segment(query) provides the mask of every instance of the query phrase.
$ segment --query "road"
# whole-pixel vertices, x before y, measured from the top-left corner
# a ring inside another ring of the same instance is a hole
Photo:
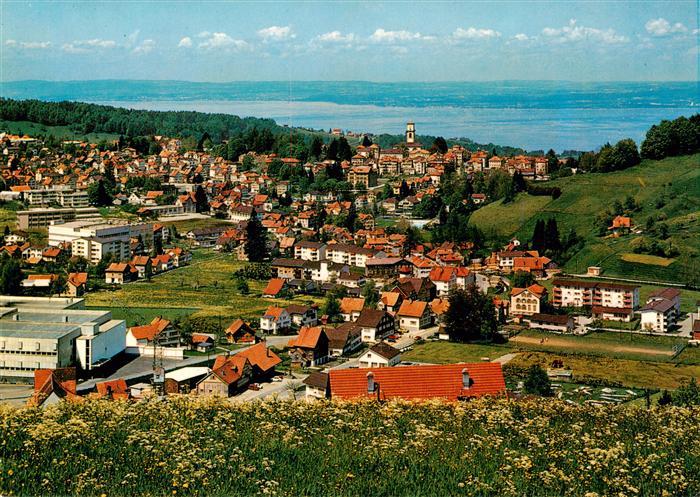
[[[408,332],[404,334],[394,343],[390,343],[393,347],[398,349],[402,351],[413,345],[416,341],[417,337],[418,338],[426,339],[436,334],[439,328],[437,325],[432,327],[428,328],[414,332]]]
[[[106,378],[97,378],[89,380],[79,384],[77,388],[78,392],[83,392],[88,391],[94,388],[96,383],[107,380],[111,380],[122,378],[126,380],[127,384],[133,383],[143,379],[151,375],[153,370],[153,357],[137,357],[122,367]],[[168,372],[185,367],[203,365],[207,362],[208,356],[191,356],[182,360],[164,359],[163,366],[166,372]],[[268,346],[281,347],[287,344],[290,339],[295,336],[267,336],[266,339]],[[227,353],[225,349],[219,349],[220,351],[210,356],[212,359],[219,355]],[[250,347],[244,347],[230,352],[234,355]]]

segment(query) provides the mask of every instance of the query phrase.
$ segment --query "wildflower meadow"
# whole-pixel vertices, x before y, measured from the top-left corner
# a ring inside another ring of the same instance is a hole
[[[523,400],[485,399],[464,403],[342,402],[273,401],[235,404],[223,399],[200,399],[185,396],[134,402],[95,400],[62,403],[45,409],[0,407],[0,495],[172,496],[177,495],[382,496],[448,495],[481,496],[693,496],[700,492],[700,408],[591,407],[544,399]]]

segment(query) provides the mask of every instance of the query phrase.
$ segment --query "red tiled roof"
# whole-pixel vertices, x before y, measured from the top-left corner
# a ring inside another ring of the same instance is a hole
[[[421,317],[425,312],[427,306],[427,302],[421,301],[417,301],[405,300],[402,304],[397,314],[399,316],[417,317]]]
[[[283,288],[285,284],[285,280],[278,278],[271,278],[266,287],[262,293],[262,295],[269,295],[276,296]]]
[[[237,354],[247,358],[253,366],[257,366],[262,372],[267,372],[283,361],[271,350],[266,346],[265,342],[261,342],[247,349],[242,351]]]
[[[351,314],[353,312],[357,312],[361,311],[364,307],[365,302],[365,298],[362,297],[358,298],[349,297],[345,297],[341,299],[340,305],[341,313],[347,314]]]
[[[288,347],[295,347],[315,349],[322,334],[326,333],[321,326],[314,327],[301,327],[298,337],[291,339],[288,343]]]
[[[379,399],[384,400],[394,398],[411,400],[434,399],[457,400],[461,398],[491,395],[502,395],[506,393],[506,387],[500,363],[461,363],[463,364],[412,366],[371,369],[375,384],[379,385]],[[364,398],[376,398],[377,393],[368,393],[367,369],[330,370],[331,397],[343,399]],[[465,368],[470,378],[470,385],[468,389],[463,388],[463,377],[462,372]]]
[[[126,383],[126,381],[122,378],[114,380],[100,382],[96,384],[97,393],[99,397],[106,397],[110,395],[115,399],[129,399],[129,390]]]

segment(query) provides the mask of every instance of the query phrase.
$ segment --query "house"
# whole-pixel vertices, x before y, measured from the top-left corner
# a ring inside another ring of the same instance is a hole
[[[340,312],[343,317],[344,321],[355,321],[362,311],[364,307],[365,302],[365,298],[361,297],[357,298],[349,297],[345,297],[341,299],[340,306]]]
[[[213,350],[215,345],[215,336],[210,335],[201,333],[194,333],[191,338],[191,348],[196,351],[205,353]]]
[[[634,310],[638,308],[639,302],[639,286],[610,282],[601,282],[582,280],[555,278],[553,282],[553,296],[552,305],[559,307],[591,307],[594,316],[607,319],[630,321]]]
[[[435,284],[426,278],[400,278],[396,286],[390,291],[400,293],[403,299],[420,300],[428,302],[434,299],[437,293]]]
[[[294,245],[294,258],[297,259],[311,261],[320,261],[326,259],[326,244],[318,242],[308,241],[300,241]]]
[[[364,343],[372,343],[380,341],[392,334],[396,331],[395,319],[392,315],[385,311],[381,310],[367,309],[363,309],[354,323],[361,328],[361,341]]]
[[[34,369],[34,390],[32,395],[28,401],[28,405],[33,406],[42,406],[55,404],[63,400],[75,400],[79,398],[77,394],[77,383],[76,368],[72,367],[64,367],[66,368],[46,369]]]
[[[126,346],[128,352],[138,352],[138,348],[152,345],[155,343],[161,346],[170,346],[172,347],[180,345],[179,331],[174,327],[170,321],[156,316],[149,324],[128,328],[126,336]]]
[[[643,331],[653,331],[661,333],[668,332],[676,323],[680,314],[680,290],[673,288],[665,288],[651,293],[647,299],[645,306],[640,309],[641,320],[640,325]]]
[[[113,400],[128,400],[130,397],[130,391],[124,378],[118,378],[120,379],[99,382],[95,385],[98,397],[101,398]]]
[[[265,289],[263,290],[262,295],[263,298],[274,298],[281,297],[286,284],[285,280],[280,278],[272,278],[268,283]]]
[[[239,352],[237,355],[247,358],[252,368],[252,376],[255,380],[271,378],[275,373],[275,367],[282,362],[281,358],[271,350],[264,341]]]
[[[138,278],[146,278],[150,276],[153,272],[152,259],[148,256],[134,256],[131,261],[131,264],[137,269],[138,273]]]
[[[358,359],[360,368],[377,368],[394,366],[400,363],[400,352],[399,350],[384,342],[379,342],[370,347],[367,351],[362,354]]]
[[[300,327],[305,326],[315,326],[318,320],[317,313],[317,305],[309,306],[305,306],[296,304],[292,304],[285,308],[290,317],[293,324]]]
[[[613,219],[612,224],[608,229],[614,236],[618,236],[622,234],[628,234],[632,226],[632,220],[630,217],[622,216],[618,215]]]
[[[291,326],[291,318],[288,312],[283,308],[274,306],[270,306],[260,318],[260,328],[264,333],[271,334],[281,334],[289,330]]]
[[[398,311],[403,300],[402,295],[398,292],[381,292],[378,304],[378,308],[389,312],[393,314]]]
[[[538,284],[533,284],[526,288],[513,288],[511,291],[510,308],[512,313],[516,315],[523,315],[525,316],[540,313],[547,301],[547,292],[546,288]]]
[[[225,397],[229,397],[241,390],[250,382],[252,375],[252,368],[248,359],[238,354],[231,356],[218,356],[210,373],[197,384],[196,391],[198,395],[217,395]]]
[[[397,277],[399,273],[399,267],[406,262],[400,257],[375,257],[366,260],[366,277],[380,280],[385,279],[391,279]]]
[[[321,325],[314,327],[305,327],[301,328],[297,337],[292,339],[288,342],[288,353],[292,361],[292,365],[304,368],[323,364],[329,360],[329,341],[324,329]]]
[[[419,301],[405,300],[402,304],[396,315],[399,321],[399,327],[404,330],[409,331],[417,331],[427,327],[432,323],[432,318],[429,307],[427,302],[423,301]]]
[[[105,280],[107,284],[123,284],[128,282],[135,281],[138,275],[138,270],[129,264],[125,263],[111,263],[109,267],[105,271]]]
[[[323,399],[328,398],[330,393],[329,388],[329,376],[327,373],[317,372],[313,372],[302,381],[305,386],[305,396],[307,400],[314,399]]]
[[[192,366],[177,369],[166,373],[164,382],[163,389],[166,394],[186,394],[196,390],[197,384],[204,378],[209,375],[211,371],[209,367],[203,366]],[[132,395],[135,396],[134,392],[136,385],[131,388]]]
[[[88,274],[89,273],[84,272],[80,273],[69,273],[68,277],[66,281],[66,294],[71,297],[78,297],[84,294],[87,288]]]
[[[441,297],[448,296],[451,291],[457,286],[457,268],[448,266],[439,266],[431,269],[429,276],[430,281],[436,286],[437,295]]]
[[[353,352],[362,345],[362,329],[357,324],[350,322],[346,322],[335,328],[326,328],[326,334],[329,340],[329,354],[333,357],[337,357],[349,354]]]
[[[256,339],[256,332],[244,321],[238,317],[225,331],[225,333],[228,343],[255,343]]]
[[[340,273],[336,279],[336,283],[340,285],[344,286],[348,288],[359,288],[363,286],[366,281],[363,275],[351,272]]]
[[[454,401],[486,396],[506,396],[506,387],[501,365],[493,362],[440,365],[427,365],[369,369],[337,369],[329,371],[330,399],[375,399],[381,401],[393,399],[418,400],[439,399],[449,401]]]
[[[572,317],[568,315],[556,315],[540,313],[535,313],[528,316],[526,319],[529,323],[529,327],[539,329],[563,333],[573,333],[574,329],[574,322]]]

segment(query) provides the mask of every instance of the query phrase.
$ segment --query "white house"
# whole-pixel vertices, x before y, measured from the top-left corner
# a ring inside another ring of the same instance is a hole
[[[277,334],[283,332],[291,327],[291,318],[289,314],[285,309],[274,306],[270,306],[260,318],[260,328],[264,333],[271,334]]]
[[[358,360],[360,368],[369,368],[390,367],[399,364],[401,360],[399,350],[384,342],[378,342],[361,355]]]

